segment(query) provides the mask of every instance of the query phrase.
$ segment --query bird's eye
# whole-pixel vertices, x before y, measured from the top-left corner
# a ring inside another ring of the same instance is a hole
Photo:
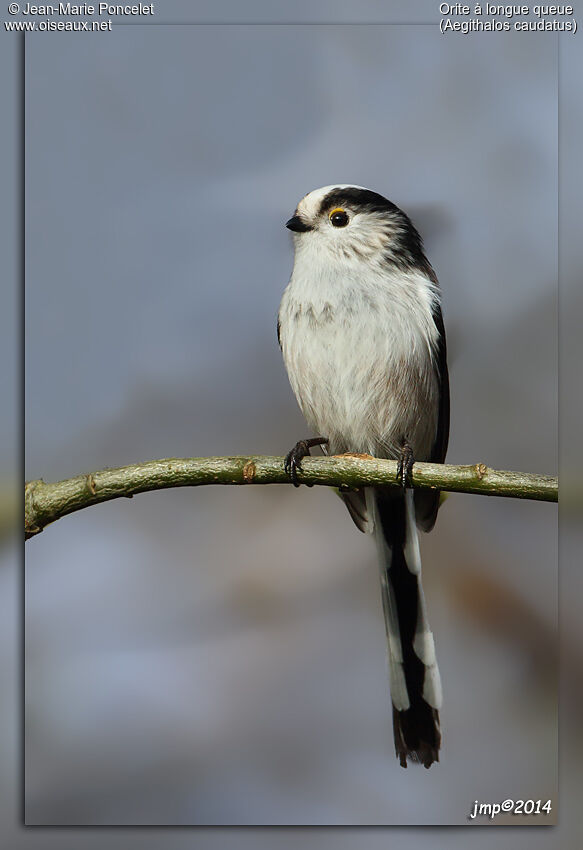
[[[334,227],[344,227],[348,224],[349,220],[348,215],[344,209],[340,208],[336,208],[331,210],[329,214],[329,219],[331,223]]]

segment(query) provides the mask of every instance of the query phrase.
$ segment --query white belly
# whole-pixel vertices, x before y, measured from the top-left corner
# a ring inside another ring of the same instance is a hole
[[[329,438],[329,453],[352,451],[397,458],[404,440],[408,440],[417,460],[427,459],[434,441],[437,425],[439,389],[432,352],[438,337],[429,306],[410,299],[416,295],[413,285],[402,276],[391,281],[381,280],[376,288],[367,285],[366,292],[354,282],[344,285],[335,280],[332,287],[321,283],[316,296],[293,277],[283,297],[280,312],[280,336],[284,359],[294,393],[309,425],[317,434]],[[406,286],[406,298],[402,297],[401,286]]]

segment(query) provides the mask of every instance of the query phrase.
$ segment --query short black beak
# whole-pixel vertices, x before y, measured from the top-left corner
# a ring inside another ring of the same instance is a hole
[[[285,226],[289,229],[295,232],[305,232],[309,231],[313,229],[310,225],[306,224],[298,215],[295,215],[287,221]]]

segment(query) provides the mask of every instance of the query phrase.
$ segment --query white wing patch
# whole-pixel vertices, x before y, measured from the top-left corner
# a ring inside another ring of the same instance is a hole
[[[407,523],[406,541],[404,549],[405,559],[410,572],[420,577],[421,573],[421,559],[419,545],[419,539],[417,530],[415,517],[414,494],[413,489],[407,489],[405,497],[406,501]]]

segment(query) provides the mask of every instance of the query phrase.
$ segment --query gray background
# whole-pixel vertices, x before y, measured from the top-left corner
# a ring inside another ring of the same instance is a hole
[[[538,36],[445,39],[429,28],[134,28],[101,37],[27,39],[27,477],[55,478],[94,468],[171,454],[284,452],[305,428],[295,408],[274,339],[274,319],[292,259],[283,222],[303,192],[334,180],[367,184],[404,206],[418,223],[444,288],[454,408],[450,460],[553,472],[556,466],[556,40]],[[461,823],[476,799],[555,796],[555,514],[550,506],[451,496],[424,550],[426,585],[446,690],[443,762],[433,771],[400,771],[392,755],[382,629],[372,546],[355,531],[331,493],[260,488],[148,494],[126,504],[106,505],[65,520],[29,544],[27,570],[27,821],[39,823]]]

